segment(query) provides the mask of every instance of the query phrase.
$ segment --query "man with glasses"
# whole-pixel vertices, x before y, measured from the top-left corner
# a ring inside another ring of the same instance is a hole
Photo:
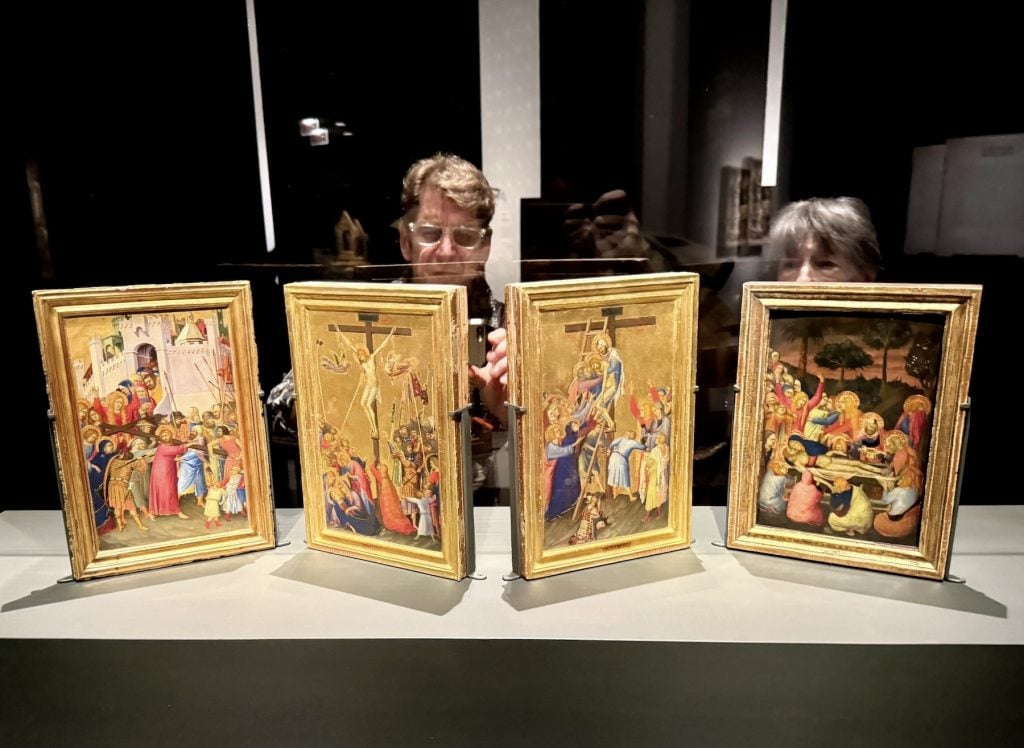
[[[494,476],[494,451],[499,447],[493,433],[501,430],[506,418],[507,362],[502,302],[492,295],[483,273],[490,252],[491,230],[489,225],[494,215],[496,192],[476,166],[454,155],[439,154],[413,163],[405,176],[401,196],[402,217],[397,223],[402,254],[411,265],[404,281],[466,285],[470,318],[480,318],[487,329],[490,346],[485,359],[473,361],[468,376],[473,387],[472,440],[475,488],[480,489],[490,476]],[[295,439],[294,390],[292,372],[288,372],[283,381],[273,388],[267,401],[275,422]],[[376,363],[358,356],[365,376],[362,402],[365,408],[376,396]],[[498,496],[490,501],[489,487],[474,497],[476,503],[498,503]],[[384,367],[398,365],[393,361],[384,361]],[[370,424],[376,423],[371,413]]]
[[[400,245],[403,257],[409,262],[413,281],[436,283],[459,283],[467,286],[470,318],[482,318],[490,331],[488,337],[491,347],[486,356],[487,364],[471,367],[469,379],[480,395],[480,401],[493,416],[504,424],[507,375],[503,305],[491,292],[484,275],[485,267],[490,252],[491,232],[490,223],[494,215],[496,191],[477,167],[458,156],[440,153],[415,162],[405,175],[401,197],[402,218],[399,223]]]

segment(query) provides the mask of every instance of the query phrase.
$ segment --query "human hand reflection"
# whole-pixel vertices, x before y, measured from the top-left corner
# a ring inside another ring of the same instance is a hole
[[[639,221],[625,192],[619,188],[602,194],[592,205],[580,203],[571,205],[566,211],[563,227],[569,243],[579,257],[646,257],[647,251],[640,229]]]
[[[486,355],[487,364],[481,367],[473,365],[469,367],[470,383],[479,391],[483,405],[505,425],[507,425],[507,414],[505,404],[507,400],[507,375],[508,371],[507,350],[507,336],[505,328],[499,328],[489,333],[487,338],[490,347]]]

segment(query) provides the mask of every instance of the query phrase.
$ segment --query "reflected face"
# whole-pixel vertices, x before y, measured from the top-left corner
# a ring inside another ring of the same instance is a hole
[[[490,235],[475,249],[469,250],[453,242],[451,229],[460,226],[481,226],[480,221],[472,211],[461,207],[432,188],[427,188],[421,193],[419,207],[415,220],[418,224],[427,224],[450,229],[443,233],[441,240],[435,245],[422,246],[413,236],[406,218],[400,229],[400,241],[403,258],[413,265],[413,275],[416,280],[431,282],[466,283],[482,273],[490,252]]]
[[[860,265],[850,258],[823,246],[816,239],[808,239],[804,244],[794,250],[788,250],[780,264],[776,280],[791,282],[859,282],[875,280],[873,275],[869,275]]]

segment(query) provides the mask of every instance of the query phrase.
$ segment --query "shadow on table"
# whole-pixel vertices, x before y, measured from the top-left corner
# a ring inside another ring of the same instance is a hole
[[[457,582],[451,580],[324,552],[309,551],[297,554],[271,574],[275,576],[439,616],[443,616],[459,604],[473,580],[467,578]]]
[[[775,556],[746,551],[730,550],[741,566],[752,575],[756,577],[827,589],[948,609],[1005,619],[1008,614],[1007,606],[964,584],[915,578],[888,573]],[[715,517],[723,538],[726,534],[725,513],[716,513]]]
[[[34,591],[27,596],[4,603],[0,608],[0,613],[13,611],[132,590],[232,573],[255,562],[258,555],[270,549],[223,558],[200,560],[162,569],[144,570],[111,577],[76,582],[62,580],[48,587]],[[284,540],[302,518],[301,513],[290,513],[275,512],[276,534],[280,544],[287,545],[289,541]],[[40,555],[37,550],[33,555]]]
[[[196,561],[174,567],[134,572],[113,577],[76,582],[70,581],[56,583],[43,589],[34,591],[27,596],[4,603],[0,608],[1,613],[88,598],[96,596],[116,593],[232,573],[255,562],[258,554],[254,552],[225,558]]]
[[[623,561],[607,565],[529,581],[518,578],[505,583],[502,599],[515,610],[526,610],[644,585],[688,576],[704,572],[703,566],[692,550],[687,549],[669,553]]]

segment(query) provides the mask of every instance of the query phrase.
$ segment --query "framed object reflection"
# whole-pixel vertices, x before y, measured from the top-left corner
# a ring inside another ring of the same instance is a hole
[[[275,528],[265,428],[259,392],[249,284],[243,282],[36,291],[32,294],[54,425],[54,436],[73,578],[78,580],[168,566],[274,547]]]
[[[312,548],[453,579],[465,578],[468,569],[465,519],[468,497],[463,495],[463,473],[458,424],[450,415],[468,403],[467,302],[463,286],[306,282],[284,286],[295,385],[303,494],[308,545]]]
[[[981,290],[978,286],[919,286],[884,284],[747,283],[744,287],[740,339],[737,400],[730,474],[727,546],[733,548],[935,579],[944,579],[948,570],[969,385]]]
[[[506,287],[510,400],[525,409],[516,422],[514,541],[515,570],[525,578],[535,578],[688,547],[690,543],[694,397],[698,276],[690,272],[514,284]]]

